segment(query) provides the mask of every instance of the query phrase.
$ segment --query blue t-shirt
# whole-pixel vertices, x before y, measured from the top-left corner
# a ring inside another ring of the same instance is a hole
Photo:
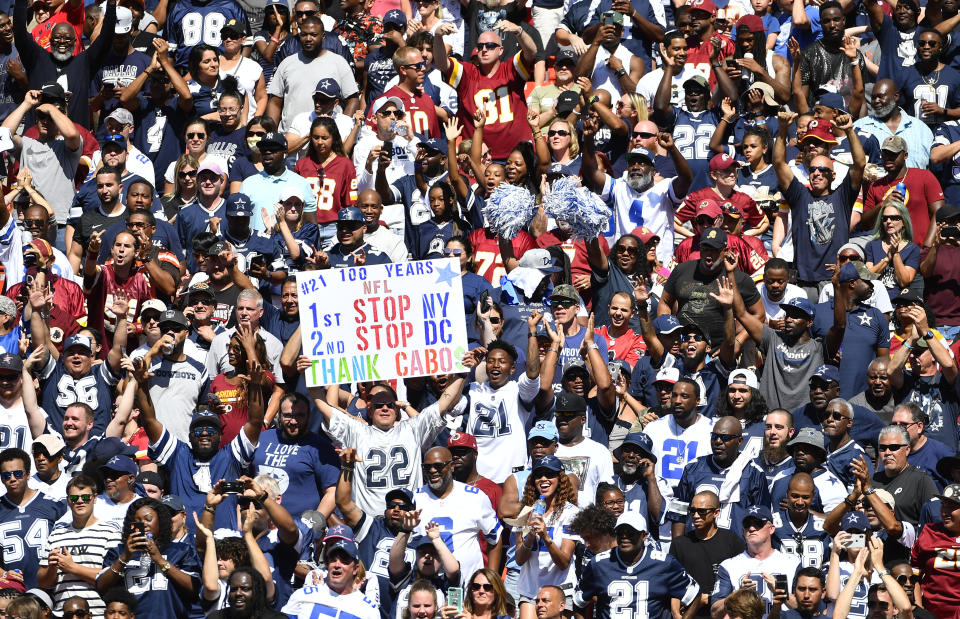
[[[278,531],[274,529],[264,536],[257,540],[258,545],[265,555],[274,577],[276,592],[274,608],[282,608],[293,593],[292,581],[297,563],[301,561],[309,561],[313,559],[312,553],[315,540],[314,530],[297,517],[295,521],[299,531],[299,538],[295,545],[288,545],[279,539]]]
[[[895,394],[895,402],[911,402],[917,405],[928,415],[929,421],[923,431],[927,436],[940,442],[956,453],[958,448],[957,420],[958,412],[957,386],[944,380],[940,373],[930,376],[916,376],[913,372],[903,371],[903,385]]]
[[[262,432],[258,445],[253,457],[253,468],[256,474],[268,474],[275,478],[279,484],[284,506],[296,520],[303,511],[317,508],[326,489],[336,484],[338,476],[338,460],[329,441],[314,433],[307,433],[302,439],[291,442],[283,439],[276,428]]]
[[[228,175],[236,160],[241,157],[246,157],[248,153],[248,148],[245,142],[245,128],[243,124],[231,131],[219,123],[212,125],[209,134],[209,139],[206,154],[218,157],[226,161],[228,166]]]
[[[554,389],[559,391],[560,385],[560,381],[564,370],[569,367],[576,361],[580,360],[580,351],[581,345],[586,334],[586,328],[581,326],[580,330],[574,335],[566,336],[564,345],[560,352],[555,370],[554,381]],[[604,360],[608,360],[608,346],[605,338],[601,337],[594,337],[594,343],[598,346],[600,355]]]
[[[841,360],[839,365],[840,383],[840,397],[849,399],[867,389],[866,368],[877,356],[877,350],[883,348],[889,349],[890,344],[889,327],[887,319],[879,309],[861,303],[847,311],[847,321],[840,348]],[[812,333],[815,338],[825,339],[830,328],[833,324],[834,299],[816,305]]]
[[[373,247],[367,243],[353,252],[343,253],[344,251],[341,245],[338,243],[327,252],[329,257],[331,267],[336,268],[341,268],[355,265],[354,256],[361,249],[366,253],[366,264],[370,265],[379,264],[389,264],[392,262],[387,254]]]
[[[651,44],[648,38],[635,21],[631,21],[631,27],[624,30],[622,44],[633,54],[642,59],[647,71],[651,70]],[[653,24],[660,24],[649,0],[631,0],[631,4],[634,10],[646,20]],[[600,25],[601,19],[605,12],[612,10],[612,0],[601,0],[591,17],[587,27]]]
[[[898,252],[905,266],[918,270],[913,282],[909,283],[907,287],[911,288],[922,294],[923,280],[919,273],[921,258],[921,249],[916,243],[908,242],[906,246]],[[902,289],[896,278],[892,262],[880,274],[879,283],[886,287],[891,300],[899,294]],[[869,263],[877,264],[883,260],[886,255],[879,238],[868,242],[864,249],[865,261]]]
[[[101,69],[94,75],[90,85],[90,93],[94,95],[99,93],[104,83],[108,82],[122,89],[130,85],[140,73],[144,72],[151,64],[151,56],[136,50],[128,55],[124,52],[122,58],[111,51],[105,58]],[[104,119],[119,106],[119,98],[112,98],[104,101],[100,117]],[[107,134],[106,122],[102,120],[94,136],[101,141]]]
[[[0,497],[0,531],[4,540],[3,553],[4,567],[8,570],[20,570],[27,590],[38,586],[37,577],[40,556],[48,536],[54,525],[67,511],[65,503],[53,500],[38,491],[33,499],[22,507],[11,502],[7,496]]]
[[[937,470],[937,463],[943,458],[956,455],[956,450],[952,449],[939,440],[929,437],[924,444],[919,450],[911,452],[908,456],[908,464],[912,465],[924,471],[930,475],[940,489],[953,481],[942,478]]]
[[[15,46],[11,44],[11,50],[9,54],[0,53],[0,116],[6,117],[22,100],[24,94],[23,89],[20,85],[7,71],[7,63],[12,60],[19,60],[19,54]],[[12,12],[7,14],[12,16]]]
[[[891,78],[896,82],[899,74],[906,67],[912,66],[916,59],[917,40],[921,29],[917,27],[907,32],[901,32],[895,25],[890,16],[884,15],[883,22],[877,36],[881,51],[881,57],[879,66],[878,79]]]
[[[163,181],[167,168],[184,153],[184,145],[182,144],[185,116],[179,108],[176,95],[167,103],[155,102],[148,97],[149,88],[145,88],[145,92],[138,93],[138,108],[133,111],[135,128],[130,140],[134,146],[153,161],[155,176],[158,183]]]
[[[795,177],[783,193],[785,199],[791,208],[791,226],[794,242],[798,279],[807,282],[829,281],[832,275],[826,268],[826,263],[834,263],[840,247],[849,240],[849,224],[852,208],[858,194],[851,185],[850,178],[848,174],[837,188],[826,195],[815,197]]]

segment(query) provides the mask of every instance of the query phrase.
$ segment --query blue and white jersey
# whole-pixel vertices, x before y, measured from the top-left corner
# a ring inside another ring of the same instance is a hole
[[[788,456],[778,463],[770,464],[765,462],[762,454],[753,461],[766,475],[768,484],[768,488],[772,491],[774,485],[779,479],[792,476],[795,471],[795,466],[792,458]]]
[[[62,432],[66,408],[75,403],[82,402],[90,406],[94,413],[94,425],[91,431],[91,435],[103,434],[112,416],[113,387],[117,385],[119,378],[113,374],[108,362],[93,366],[83,377],[75,378],[68,372],[63,358],[55,361],[51,355],[43,372],[40,399],[44,406],[50,429],[58,433]]]
[[[660,521],[662,514],[651,514],[649,508],[646,489],[647,480],[641,477],[634,483],[626,483],[619,474],[614,476],[613,482],[624,494],[625,505],[624,507],[625,511],[637,512],[643,516],[649,524],[658,525]]]
[[[220,479],[233,480],[245,473],[252,460],[256,446],[250,442],[242,429],[226,448],[219,450],[208,462],[199,462],[193,454],[188,444],[177,439],[165,428],[158,440],[150,444],[148,450],[149,457],[166,468],[169,474],[169,493],[179,496],[184,502],[187,512],[200,512],[203,508],[206,495]],[[215,527],[238,530],[236,519],[236,495],[228,495],[219,507],[215,519]],[[189,517],[186,521],[192,533],[196,524]]]
[[[20,506],[11,502],[7,496],[0,497],[0,539],[3,545],[3,562],[7,570],[21,570],[26,588],[37,588],[37,571],[39,567],[40,554],[45,545],[50,531],[58,519],[66,513],[67,509],[65,504],[51,499],[40,491],[27,504]]]
[[[242,25],[247,23],[246,13],[235,0],[211,0],[201,3],[186,0],[175,4],[168,16],[166,32],[175,63],[180,68],[186,67],[189,54],[194,46],[203,43],[216,47],[221,47],[221,29],[226,22],[236,18]]]
[[[616,548],[597,554],[585,567],[574,593],[574,605],[583,608],[596,595],[597,601],[594,610],[596,619],[616,619],[626,617],[644,618],[669,616],[671,598],[678,598],[684,606],[691,604],[701,592],[699,586],[674,557],[652,547],[646,545],[638,560],[630,566],[622,561]]]
[[[452,481],[452,487],[446,497],[438,498],[426,484],[416,491],[414,501],[420,513],[420,524],[415,531],[419,534],[426,535],[425,525],[433,521],[439,525],[441,538],[459,562],[461,574],[472,575],[476,570],[484,567],[484,561],[479,542],[478,533],[483,533],[489,546],[496,544],[502,532],[502,526],[486,495],[477,488],[457,481]]]
[[[739,481],[724,484],[728,477],[734,474],[739,461],[728,467],[720,467],[716,462],[713,455],[699,458],[686,467],[675,492],[675,498],[667,508],[667,520],[688,523],[686,507],[696,494],[705,490],[711,490],[720,497],[721,510],[716,520],[717,526],[742,535],[741,522],[751,506],[770,505],[770,496],[765,475],[762,470],[751,461],[745,463],[739,476]]]
[[[161,564],[151,561],[147,567],[141,566],[139,561],[131,561],[124,571],[122,586],[137,598],[136,612],[152,618],[167,619],[180,619],[189,615],[193,597],[181,592],[161,569]],[[172,542],[161,554],[169,563],[191,577],[194,591],[199,591],[201,564],[195,549],[192,545],[180,542]],[[106,572],[119,557],[124,547],[122,543],[106,553],[100,574]]]
[[[295,591],[285,605],[281,608],[281,612],[292,618],[301,619],[315,619],[319,617],[334,619],[381,619],[378,605],[358,590],[345,595],[340,595],[330,589],[324,581],[317,585],[309,585]]]
[[[865,579],[862,579],[856,589],[847,615],[847,619],[866,619],[869,611],[867,606],[869,588],[872,584],[870,576]],[[841,590],[845,587],[854,570],[854,565],[844,559],[839,562],[840,576],[840,584]]]
[[[575,584],[575,563],[571,560],[566,569],[560,568],[553,559],[545,542],[539,538],[536,548],[532,550],[527,562],[520,569],[518,589],[521,596],[535,598],[540,588],[547,585],[563,586]],[[559,548],[567,538],[576,542],[582,540],[570,529],[570,525],[580,509],[571,503],[566,503],[558,516],[551,514],[546,517],[547,535]]]
[[[771,575],[787,575],[788,591],[792,591],[795,574],[800,568],[800,559],[795,555],[787,554],[775,549],[772,554],[765,559],[761,560],[750,556],[747,551],[723,561],[720,565],[710,601],[712,604],[727,597],[734,591],[740,587],[741,580],[749,574],[751,579],[756,583],[756,591],[764,600],[766,604],[765,616],[769,613],[773,600],[773,591],[762,577],[762,572]]]
[[[960,204],[960,153],[956,153],[950,160],[943,163],[937,175],[938,180],[940,180],[946,201],[951,204]],[[950,120],[939,124],[935,129],[933,146],[949,145],[960,140],[960,121]]]
[[[374,516],[364,513],[354,530],[357,543],[359,557],[368,572],[389,580],[389,552],[395,540],[395,533],[389,529],[383,516]],[[405,551],[405,562],[412,567],[416,559],[416,549],[408,546]]]
[[[275,598],[275,606],[282,607],[290,597],[293,591],[291,583],[294,576],[294,571],[299,561],[312,561],[312,549],[314,545],[315,535],[312,527],[305,524],[299,519],[295,519],[299,534],[297,542],[290,546],[279,539],[279,531],[275,529],[270,530],[268,534],[257,540],[258,545],[263,552],[270,566],[276,588]]]
[[[871,459],[860,444],[854,440],[850,441],[838,449],[827,454],[826,466],[845,486],[847,491],[851,491],[854,485],[855,480],[850,464],[852,460],[862,457],[866,461],[868,476],[872,478],[874,470]]]
[[[787,510],[781,510],[773,513],[773,523],[776,529],[774,543],[774,547],[786,554],[796,556],[800,559],[801,567],[813,567],[820,568],[827,564],[832,543],[832,538],[823,528],[824,519],[811,513],[802,527],[796,527],[791,520]]]
[[[284,507],[297,519],[303,511],[317,508],[326,489],[336,484],[339,475],[338,470],[333,464],[336,457],[329,443],[316,434],[309,432],[300,439],[292,442],[283,440],[275,428],[262,432],[253,460],[253,468],[256,474],[268,474],[277,480],[283,500]]]
[[[708,175],[709,161],[714,154],[711,150],[709,144],[719,122],[720,117],[717,111],[708,109],[700,112],[690,112],[681,108],[675,108],[672,133],[675,145],[689,165],[693,174],[694,179],[688,193],[713,185]]]

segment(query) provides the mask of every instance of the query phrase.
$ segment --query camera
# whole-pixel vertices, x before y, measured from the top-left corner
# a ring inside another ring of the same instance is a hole
[[[243,482],[239,481],[225,481],[221,483],[221,491],[224,493],[229,493],[238,494],[243,492],[244,488]]]
[[[946,238],[955,238],[960,237],[960,226],[954,224],[943,226],[941,231],[941,235]]]

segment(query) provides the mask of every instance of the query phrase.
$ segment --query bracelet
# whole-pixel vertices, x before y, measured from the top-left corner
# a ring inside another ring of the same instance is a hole
[[[557,354],[560,354],[560,350],[558,349],[550,348],[549,347],[548,352],[553,352]]]
[[[265,502],[268,498],[268,492],[264,491],[257,499],[261,504],[265,503]]]
[[[204,505],[203,510],[207,512],[215,515],[216,513],[216,509],[215,507]]]
[[[850,60],[850,65],[853,66],[859,66],[859,59],[855,59],[851,61]]]
[[[272,42],[279,45],[282,42],[276,38],[272,36],[270,38],[271,42]]]
[[[123,571],[117,569],[112,565],[111,564],[110,571],[114,573],[119,577],[123,577]],[[124,563],[124,568],[126,567]]]
[[[882,577],[890,575],[890,571],[888,569],[884,569],[882,570],[878,570],[878,574],[882,579]]]
[[[598,345],[594,343],[595,344],[591,344],[586,348],[589,350],[599,350],[599,346]]]
[[[528,338],[532,337],[536,337],[536,332],[534,331],[529,331],[528,334]]]
[[[161,573],[166,574],[172,567],[171,563],[167,561],[160,567]]]
[[[850,509],[855,509],[856,504],[855,500],[851,500],[848,496],[843,499],[844,504]]]
[[[863,496],[868,496],[872,495],[876,493],[876,489],[872,487],[862,492]]]

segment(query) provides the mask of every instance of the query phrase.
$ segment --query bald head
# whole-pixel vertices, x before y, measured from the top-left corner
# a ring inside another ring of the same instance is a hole
[[[719,434],[728,434],[742,436],[742,426],[739,420],[732,416],[724,416],[715,425],[712,432]]]
[[[799,492],[806,492],[812,490],[814,487],[814,483],[812,478],[808,473],[798,472],[792,476],[788,486],[788,491],[793,490]]]

